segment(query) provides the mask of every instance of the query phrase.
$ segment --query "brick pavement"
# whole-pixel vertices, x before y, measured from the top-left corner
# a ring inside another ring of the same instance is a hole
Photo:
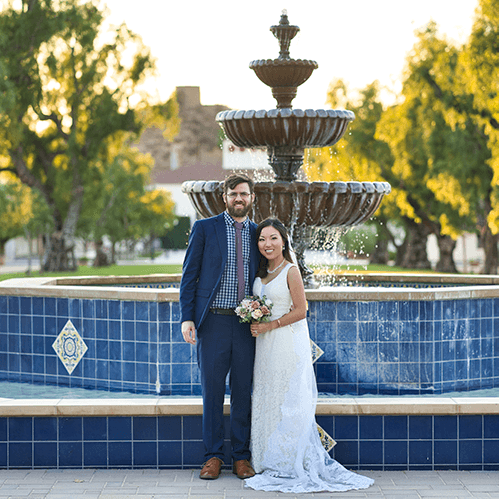
[[[333,497],[353,499],[367,498],[394,499],[417,499],[426,498],[451,499],[472,498],[479,499],[492,498],[499,499],[499,472],[438,471],[428,472],[413,471],[385,472],[371,471],[362,473],[375,479],[375,484],[367,490],[332,493],[328,492],[311,494],[287,494],[267,492],[258,492],[244,487],[244,483],[227,470],[223,470],[221,478],[214,481],[203,481],[198,478],[199,470],[0,470],[0,499],[167,499],[252,499]]]

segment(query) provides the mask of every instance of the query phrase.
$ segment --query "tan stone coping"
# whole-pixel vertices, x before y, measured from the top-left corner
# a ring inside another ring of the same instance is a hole
[[[17,296],[27,296],[84,299],[98,299],[132,301],[167,302],[179,302],[179,290],[175,288],[130,288],[117,286],[120,284],[149,284],[165,282],[180,282],[180,277],[176,275],[162,274],[156,274],[147,276],[124,276],[53,278],[18,278],[5,280],[0,282],[0,295]]]
[[[499,276],[431,274],[378,273],[340,273],[341,277],[348,281],[385,282],[394,286],[398,283],[421,283],[442,284],[446,287],[427,288],[391,287],[384,288],[341,285],[333,288],[306,289],[307,299],[311,301],[406,301],[474,299],[499,297]],[[10,279],[0,282],[0,295],[21,296],[35,296],[88,299],[100,299],[134,301],[175,302],[179,300],[179,290],[175,288],[158,289],[154,288],[132,288],[120,287],[119,284],[151,284],[167,282],[180,283],[181,274],[154,274],[146,276],[90,276],[47,278],[22,278]]]
[[[99,399],[0,399],[0,417],[25,417],[44,416],[79,417],[98,416],[157,416],[162,415],[177,416],[202,414],[202,401],[200,397],[169,398],[165,397],[150,397],[152,398]],[[476,415],[499,414],[499,397],[464,397],[460,398],[430,397],[418,397],[348,398],[341,397],[328,399],[318,399],[316,415]],[[227,399],[224,406],[224,414],[229,414],[229,403]]]

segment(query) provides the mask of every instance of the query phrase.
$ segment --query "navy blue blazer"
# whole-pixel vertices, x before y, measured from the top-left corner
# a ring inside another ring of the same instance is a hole
[[[181,322],[188,321],[194,321],[197,330],[201,326],[220,288],[222,276],[228,257],[226,226],[223,213],[216,216],[196,221],[192,228],[182,270],[182,277],[180,287],[180,300]],[[255,234],[257,225],[250,220],[251,249],[250,254],[250,284],[254,281],[258,267],[259,255]]]

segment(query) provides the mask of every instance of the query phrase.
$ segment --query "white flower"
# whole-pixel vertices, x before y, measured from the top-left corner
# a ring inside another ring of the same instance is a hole
[[[251,314],[252,318],[256,320],[260,319],[263,315],[262,311],[259,309],[254,309]]]

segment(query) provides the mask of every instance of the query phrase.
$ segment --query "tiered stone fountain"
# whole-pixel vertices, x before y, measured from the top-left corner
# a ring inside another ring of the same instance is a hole
[[[355,119],[354,112],[343,110],[331,110],[293,109],[291,103],[296,95],[298,86],[307,81],[318,65],[315,61],[290,59],[289,54],[290,43],[300,28],[289,24],[287,13],[283,11],[279,25],[269,28],[281,45],[278,59],[252,61],[250,65],[260,80],[272,88],[272,93],[277,102],[277,108],[270,110],[233,110],[220,112],[216,118],[228,138],[238,147],[253,148],[266,147],[270,165],[275,174],[275,182],[256,182],[255,187],[256,199],[251,217],[257,223],[270,216],[279,218],[287,227],[292,237],[301,271],[307,286],[313,285],[312,272],[306,265],[303,257],[307,239],[305,235],[317,227],[345,227],[360,224],[369,219],[377,209],[384,195],[392,190],[387,182],[305,182],[297,180],[297,173],[304,161],[304,149],[332,146],[342,138],[350,121]],[[222,197],[224,182],[212,181],[188,181],[181,186],[190,199],[200,217],[208,217],[221,213],[225,208]]]

